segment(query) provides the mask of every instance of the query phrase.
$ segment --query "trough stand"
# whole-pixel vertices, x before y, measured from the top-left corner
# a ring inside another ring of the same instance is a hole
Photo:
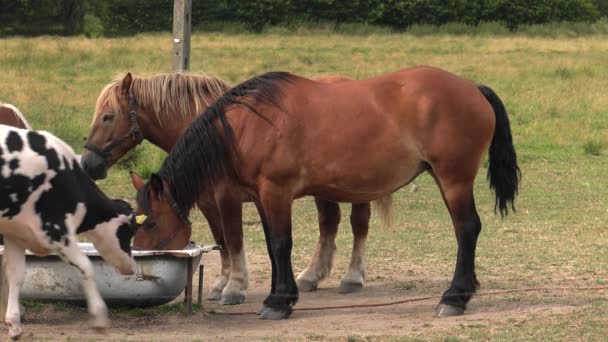
[[[184,314],[191,315],[193,311],[192,307],[193,303],[192,293],[193,289],[194,261],[194,255],[187,257],[187,265],[186,284],[184,292]],[[199,266],[198,283],[197,300],[197,304],[202,307],[202,293],[203,287],[204,265],[201,257],[201,262]],[[202,253],[207,253],[213,250],[219,250],[222,248],[218,245],[213,245],[209,246],[204,246]]]

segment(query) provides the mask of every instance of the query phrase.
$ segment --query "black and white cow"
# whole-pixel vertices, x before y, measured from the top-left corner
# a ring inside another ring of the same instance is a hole
[[[69,145],[47,132],[27,130],[0,125],[0,232],[4,236],[9,295],[5,321],[9,328],[9,337],[16,339],[21,335],[19,304],[19,291],[24,279],[25,265],[25,248],[40,256],[55,252],[66,262],[78,268],[82,275],[82,285],[87,298],[89,310],[93,317],[93,327],[102,328],[109,326],[106,306],[96,287],[91,263],[78,246],[76,234],[85,234],[106,261],[112,264],[122,275],[135,273],[135,263],[131,256],[131,243],[135,227],[132,209],[127,202],[109,199],[81,170],[78,158]],[[3,220],[14,224],[1,224]]]

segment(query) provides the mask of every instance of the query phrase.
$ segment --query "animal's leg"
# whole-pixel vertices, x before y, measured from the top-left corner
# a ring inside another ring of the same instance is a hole
[[[225,244],[229,252],[230,260],[230,277],[228,282],[223,290],[219,303],[223,305],[232,305],[244,303],[248,284],[248,274],[246,258],[244,247],[242,223],[242,201],[238,199],[225,198],[219,202],[219,209],[221,217]]]
[[[297,283],[299,291],[308,292],[316,290],[319,282],[330,274],[336,249],[335,240],[341,216],[339,204],[315,197],[315,202],[317,209],[320,235],[313,255],[309,264],[306,268],[297,278]]]
[[[262,306],[255,312],[259,315],[261,314],[268,308],[267,303],[271,300],[271,296],[275,291],[275,282],[276,276],[275,261],[270,242],[270,232],[268,222],[266,218],[266,215],[260,203],[259,202],[255,202],[256,207],[262,223],[265,239],[266,244],[271,266],[271,290],[269,295],[265,299]]]
[[[221,272],[214,284],[208,297],[209,300],[220,300],[224,289],[230,278],[230,254],[228,249],[225,244],[223,230],[219,212],[216,206],[198,204],[199,208],[207,220],[209,226],[215,241],[221,248],[220,252],[221,264]]]
[[[72,237],[66,237],[66,243],[57,243],[57,252],[64,261],[77,268],[81,274],[81,282],[87,301],[89,313],[92,315],[92,326],[97,329],[103,329],[109,327],[110,323],[108,318],[107,307],[98,290],[95,283],[93,266],[88,257],[82,251],[79,247],[77,241]]]
[[[371,214],[370,203],[362,203],[360,204],[353,204],[350,218],[353,234],[353,243],[351,259],[348,271],[342,279],[340,287],[340,293],[350,293],[360,291],[364,284],[366,277],[366,243],[369,227],[369,221]]]
[[[22,332],[20,318],[19,295],[20,289],[23,284],[25,271],[25,250],[9,239],[5,238],[4,240],[5,246],[5,255],[7,267],[7,277],[9,289],[8,290],[8,300],[5,318],[5,323],[7,324],[9,332],[9,337],[15,340],[21,336]]]
[[[477,239],[481,230],[481,223],[477,213],[473,193],[473,180],[463,181],[454,180],[449,177],[444,178],[435,172],[431,172],[440,188],[454,226],[458,247],[456,266],[451,286],[443,295],[436,313],[439,317],[459,315],[463,314],[469,301],[479,286],[475,272],[475,255]]]
[[[292,308],[298,300],[298,291],[293,272],[291,260],[292,242],[292,233],[291,214],[293,199],[292,194],[287,191],[287,187],[280,186],[271,182],[261,182],[259,191],[261,204],[264,211],[268,229],[267,238],[270,238],[270,248],[274,260],[273,264],[274,288],[265,302],[267,309],[261,313],[260,318],[265,319],[281,319],[288,318],[293,310]]]
[[[0,320],[4,321],[7,307],[8,295],[8,288],[7,269],[6,258],[2,258],[2,261],[0,267]],[[2,246],[4,243],[2,240]]]

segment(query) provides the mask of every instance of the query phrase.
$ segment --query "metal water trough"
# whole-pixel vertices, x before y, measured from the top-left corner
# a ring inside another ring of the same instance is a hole
[[[192,293],[192,278],[194,267],[198,266],[201,260],[202,254],[218,249],[220,246],[207,246],[189,245],[183,250],[144,250],[132,251],[137,264],[137,270],[136,274],[128,276],[121,275],[109,264],[104,261],[91,243],[80,243],[81,248],[89,258],[94,266],[96,283],[101,294],[108,305],[115,305],[143,307],[161,305],[172,301],[185,290],[187,311],[191,313]],[[80,273],[76,268],[64,262],[56,255],[41,257],[34,255],[27,251],[26,256],[26,274],[20,297],[26,299],[50,301],[64,301],[81,304],[85,304],[86,300],[80,282]],[[202,264],[199,276],[199,297],[202,289]],[[0,255],[4,254],[4,246],[0,246]]]

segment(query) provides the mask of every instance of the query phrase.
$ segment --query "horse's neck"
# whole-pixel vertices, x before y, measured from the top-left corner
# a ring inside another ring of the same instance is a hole
[[[181,116],[181,114],[175,115],[176,118],[166,119],[161,124],[154,113],[152,113],[142,118],[140,125],[144,138],[165,151],[169,153],[173,147],[179,140],[189,126],[197,117],[197,115]]]

